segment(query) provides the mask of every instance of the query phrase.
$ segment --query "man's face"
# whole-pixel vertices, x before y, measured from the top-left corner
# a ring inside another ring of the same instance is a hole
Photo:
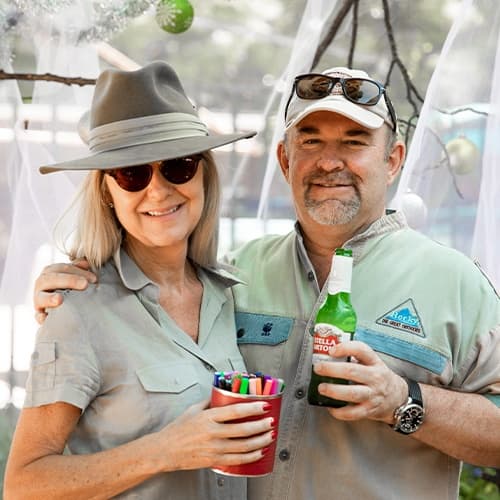
[[[291,187],[298,218],[304,227],[313,222],[322,225],[353,225],[353,232],[365,228],[384,213],[387,187],[392,183],[398,171],[401,158],[399,154],[394,158],[387,154],[387,139],[389,131],[384,126],[379,129],[371,130],[341,115],[325,111],[318,111],[307,116],[288,132],[286,144],[279,147],[278,154],[283,173]]]

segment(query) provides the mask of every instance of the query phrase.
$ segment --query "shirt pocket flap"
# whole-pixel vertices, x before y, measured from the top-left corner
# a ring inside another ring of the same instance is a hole
[[[293,328],[293,319],[288,317],[275,316],[269,315],[240,312],[236,312],[235,317],[237,332],[237,340],[238,344],[254,344],[277,345],[287,340]]]
[[[32,366],[37,366],[45,364],[54,362],[56,359],[56,343],[53,341],[49,342],[40,342],[35,345],[35,349],[31,356],[31,362]]]
[[[135,371],[144,389],[149,392],[180,393],[197,384],[197,374],[195,369],[188,364],[182,363],[171,363],[167,364],[160,364],[144,367]]]

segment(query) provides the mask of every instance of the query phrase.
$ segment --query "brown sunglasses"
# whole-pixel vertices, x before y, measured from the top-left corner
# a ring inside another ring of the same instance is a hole
[[[145,189],[151,181],[154,167],[150,164],[144,164],[127,167],[105,170],[105,173],[113,177],[119,186],[123,189],[130,192],[136,192]],[[169,182],[177,185],[186,183],[192,179],[196,173],[202,157],[201,155],[195,155],[160,161],[159,169],[164,178]]]

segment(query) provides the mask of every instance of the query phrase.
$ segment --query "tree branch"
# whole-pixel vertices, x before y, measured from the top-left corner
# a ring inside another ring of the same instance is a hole
[[[329,30],[320,42],[317,48],[312,64],[311,69],[315,68],[319,62],[324,52],[325,52],[336,35],[343,21],[356,0],[344,0],[344,3],[340,9],[337,15],[334,19],[331,25]]]
[[[71,77],[64,77],[56,75],[49,73],[42,74],[22,73],[8,73],[0,69],[0,80],[6,80],[13,79],[17,80],[38,81],[46,81],[51,82],[62,83],[68,85],[77,85],[81,86],[88,85],[93,85],[96,83],[96,79],[90,79],[78,77],[73,78]]]
[[[355,0],[353,7],[353,23],[351,37],[351,41],[348,58],[347,67],[352,69],[353,65],[353,61],[356,43],[357,38],[358,20],[358,14],[359,0]]]

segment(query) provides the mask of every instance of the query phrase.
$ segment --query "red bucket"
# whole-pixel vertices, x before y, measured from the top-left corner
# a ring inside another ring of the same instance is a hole
[[[210,407],[218,407],[236,403],[256,401],[265,401],[271,404],[271,409],[266,415],[274,418],[276,424],[275,429],[278,433],[282,397],[282,393],[270,395],[258,395],[234,393],[216,387],[212,387],[211,402]],[[273,471],[277,440],[275,439],[269,446],[269,448],[262,458],[254,462],[245,464],[222,466],[211,469],[217,472],[227,475],[236,476],[248,476],[253,477],[266,475]],[[262,416],[254,416],[244,419],[238,419],[231,422],[238,422],[262,419]]]

